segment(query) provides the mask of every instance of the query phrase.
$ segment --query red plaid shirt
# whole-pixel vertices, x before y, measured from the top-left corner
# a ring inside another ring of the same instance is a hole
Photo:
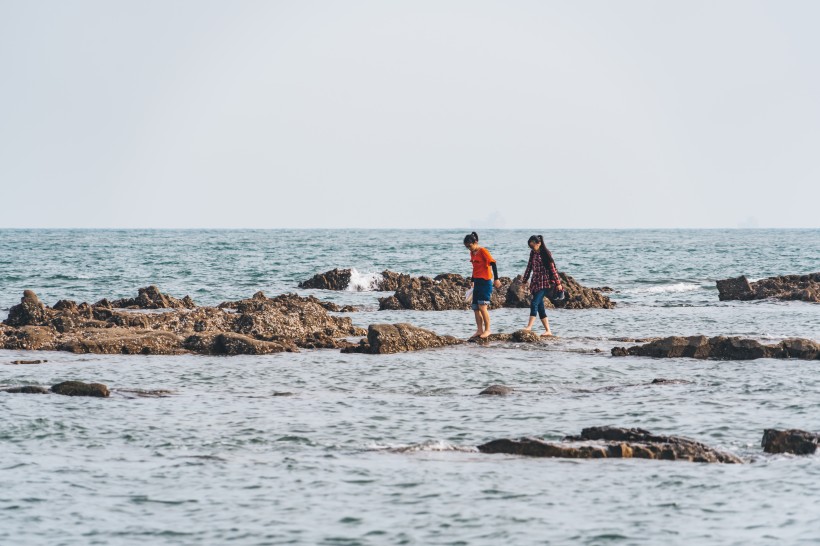
[[[529,261],[523,276],[523,281],[526,282],[532,272],[532,279],[530,285],[530,290],[533,295],[540,290],[554,287],[557,290],[563,290],[561,280],[556,269],[554,261],[549,262],[549,272],[544,266],[540,253],[531,250]]]

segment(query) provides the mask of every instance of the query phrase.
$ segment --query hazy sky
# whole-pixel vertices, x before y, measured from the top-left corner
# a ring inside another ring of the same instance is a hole
[[[820,2],[814,1],[429,1],[73,1],[0,0],[0,227],[397,227],[408,228],[453,227],[820,227]]]

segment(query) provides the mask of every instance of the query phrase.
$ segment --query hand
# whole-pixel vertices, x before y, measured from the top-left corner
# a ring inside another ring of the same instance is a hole
[[[494,286],[495,288],[499,288],[501,287],[501,283],[500,280],[495,280],[494,282]]]

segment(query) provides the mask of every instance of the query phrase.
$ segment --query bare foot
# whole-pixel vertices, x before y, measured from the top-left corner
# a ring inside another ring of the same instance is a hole
[[[480,340],[481,339],[486,339],[491,335],[491,331],[488,330],[479,335]]]
[[[476,331],[475,333],[471,335],[469,339],[473,339],[476,338],[481,337],[482,333],[482,331]]]
[[[532,327],[530,326],[526,327],[522,329],[526,331],[531,331]]]
[[[552,333],[550,332],[546,332],[542,334],[541,333],[541,337],[554,337]]]

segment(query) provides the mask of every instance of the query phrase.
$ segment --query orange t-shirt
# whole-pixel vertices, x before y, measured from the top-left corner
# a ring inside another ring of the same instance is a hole
[[[475,253],[471,253],[470,261],[471,261],[473,268],[472,277],[488,280],[492,280],[492,272],[490,264],[495,261],[487,249],[480,247]]]

